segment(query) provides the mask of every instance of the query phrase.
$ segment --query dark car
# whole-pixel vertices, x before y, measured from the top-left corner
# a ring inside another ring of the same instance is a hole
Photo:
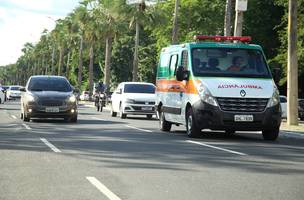
[[[78,111],[77,106],[77,100],[73,92],[73,88],[65,77],[57,76],[33,76],[29,78],[29,79],[25,88],[21,88],[20,91],[22,92],[21,99],[21,118],[25,121],[30,121],[31,118],[62,118],[68,121],[73,122],[77,122]]]
[[[299,115],[299,118],[304,121],[304,99],[299,99],[299,111],[298,109],[299,113],[298,111]]]

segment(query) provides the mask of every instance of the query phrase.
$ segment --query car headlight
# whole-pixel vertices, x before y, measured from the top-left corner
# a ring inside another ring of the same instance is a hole
[[[76,98],[73,94],[72,96],[68,97],[68,101],[72,103],[76,102]]]
[[[206,87],[202,84],[200,84],[198,90],[201,100],[205,102],[214,106],[218,106],[217,102],[210,92],[207,87]]]
[[[274,92],[272,96],[269,100],[267,106],[268,107],[272,107],[277,105],[280,101],[279,92],[277,88],[275,86],[275,88]]]
[[[130,103],[131,104],[135,103],[135,100],[131,99],[127,99],[126,98],[125,103]]]

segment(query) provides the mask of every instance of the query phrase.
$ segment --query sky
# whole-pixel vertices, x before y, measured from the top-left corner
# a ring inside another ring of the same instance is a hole
[[[34,43],[38,42],[42,33],[44,29],[52,30],[55,25],[55,19],[63,18],[75,8],[78,4],[78,0],[0,0],[0,66],[15,63],[22,54],[21,50],[26,42],[30,42]]]

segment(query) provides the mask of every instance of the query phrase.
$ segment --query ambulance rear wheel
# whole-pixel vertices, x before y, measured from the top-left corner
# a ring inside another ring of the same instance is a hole
[[[194,114],[192,108],[190,108],[187,110],[186,119],[186,125],[187,133],[188,137],[193,138],[199,137],[199,136],[201,132],[202,131],[198,128],[194,119]]]
[[[159,122],[160,130],[168,132],[171,130],[172,124],[173,123],[171,123],[167,121],[166,121],[165,117],[164,112],[160,111],[159,116]]]

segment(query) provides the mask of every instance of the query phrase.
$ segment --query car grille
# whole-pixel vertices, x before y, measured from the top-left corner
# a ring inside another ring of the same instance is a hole
[[[138,104],[147,105],[153,105],[156,103],[154,102],[140,101],[134,101],[134,104]]]
[[[243,112],[263,112],[265,109],[267,105],[268,101],[268,99],[256,98],[217,98],[217,100],[221,109],[224,111]]]
[[[52,99],[43,99],[45,100],[40,100],[39,103],[39,105],[44,106],[63,106],[65,104],[64,101],[60,100]]]

